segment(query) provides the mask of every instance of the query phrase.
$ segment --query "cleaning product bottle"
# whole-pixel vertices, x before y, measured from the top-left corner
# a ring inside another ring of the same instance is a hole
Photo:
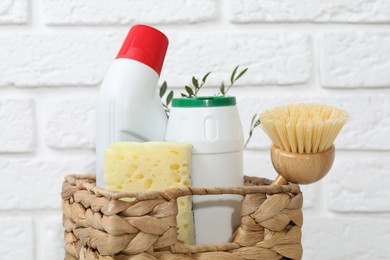
[[[192,98],[173,98],[166,135],[166,141],[187,142],[193,144],[192,157],[192,187],[203,187],[207,188],[218,187],[237,187],[243,185],[243,158],[244,140],[240,118],[236,105],[236,97],[220,96],[204,96]],[[227,242],[240,223],[240,203],[243,197],[239,195],[224,194],[216,196],[193,196],[193,202],[195,229],[196,244],[210,244]]]
[[[97,187],[105,188],[104,177],[104,167],[103,163],[104,153],[110,143],[121,141],[157,141],[164,140],[167,122],[167,118],[156,88],[168,45],[168,38],[161,32],[151,27],[143,25],[135,25],[130,30],[117,56],[104,79],[98,93],[97,103],[96,146],[96,171]]]

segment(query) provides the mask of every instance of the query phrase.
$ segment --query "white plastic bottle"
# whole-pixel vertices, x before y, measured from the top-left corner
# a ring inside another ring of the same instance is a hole
[[[212,96],[210,97],[186,98],[173,98],[166,136],[166,140],[171,141],[189,142],[193,144],[192,165],[192,187],[230,187],[243,185],[243,156],[244,142],[241,124],[234,97],[224,97]],[[225,195],[193,196],[193,202],[196,244],[227,242],[240,223],[240,203],[243,197],[239,195]]]
[[[105,77],[103,82],[99,90],[97,101],[96,148],[96,172],[97,186],[104,188],[104,165],[103,165],[104,153],[110,143],[121,141],[155,141],[164,140],[167,122],[167,118],[156,88],[168,45],[168,39],[163,33],[151,27],[143,25],[135,25],[130,30],[117,56]]]

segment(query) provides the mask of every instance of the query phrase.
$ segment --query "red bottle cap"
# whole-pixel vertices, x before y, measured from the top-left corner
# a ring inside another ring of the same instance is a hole
[[[130,30],[116,58],[123,58],[132,59],[140,62],[150,67],[157,72],[158,76],[160,74],[164,60],[168,45],[168,39],[163,33],[156,29],[152,27],[144,25],[134,25]]]

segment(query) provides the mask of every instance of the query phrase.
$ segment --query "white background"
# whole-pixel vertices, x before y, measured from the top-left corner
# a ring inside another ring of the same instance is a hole
[[[245,0],[164,0],[0,0],[0,260],[48,260],[63,259],[62,231],[60,201],[61,183],[65,174],[94,172],[95,98],[99,85],[130,27],[133,23],[144,23],[156,26],[168,35],[170,44],[161,79],[180,92],[185,84],[189,84],[192,75],[199,77],[212,70],[209,83],[203,94],[218,93],[217,85],[223,80],[228,80],[230,72],[237,64],[250,69],[229,94],[237,96],[243,126],[246,134],[252,115],[281,104],[297,102],[313,102],[334,105],[350,112],[350,119],[336,141],[336,160],[330,174],[318,184],[303,187],[305,223],[303,229],[304,259],[389,259],[390,255],[390,90],[390,0],[303,0]],[[253,139],[245,152],[245,174],[274,178],[275,174],[270,163],[268,138],[258,128]]]

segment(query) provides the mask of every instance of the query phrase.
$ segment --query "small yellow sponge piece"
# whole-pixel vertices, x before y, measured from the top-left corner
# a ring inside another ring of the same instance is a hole
[[[162,190],[168,188],[175,188],[191,185],[191,177],[190,173],[192,148],[192,144],[173,142],[147,142],[143,143],[131,142],[118,142],[110,145],[106,151],[104,161],[104,178],[107,190],[131,191]],[[188,196],[178,198],[178,213],[177,217],[178,239],[187,244],[195,244],[192,208],[192,198]]]

